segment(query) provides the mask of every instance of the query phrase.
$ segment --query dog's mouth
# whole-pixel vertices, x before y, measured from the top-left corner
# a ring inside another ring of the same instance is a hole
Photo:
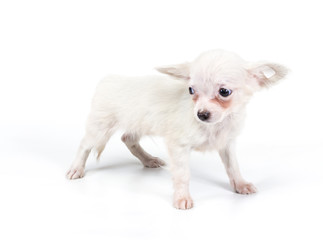
[[[215,125],[219,123],[219,121],[203,121],[199,120],[199,122],[205,125]]]
[[[205,119],[207,120],[201,119],[196,115],[196,117],[195,117],[198,122],[206,125],[212,125],[217,123],[217,121],[213,121],[212,119]]]

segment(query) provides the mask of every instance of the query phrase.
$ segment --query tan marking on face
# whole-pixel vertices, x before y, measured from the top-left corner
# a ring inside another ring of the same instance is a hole
[[[194,94],[192,100],[193,98],[193,100],[195,103],[198,99],[199,98],[198,94]]]
[[[223,108],[226,109],[230,107],[232,102],[232,100],[223,100],[216,97],[215,98],[210,100],[210,102],[214,103],[215,104],[219,105]]]

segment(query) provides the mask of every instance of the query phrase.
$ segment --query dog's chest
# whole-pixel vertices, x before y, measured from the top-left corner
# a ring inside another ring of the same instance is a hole
[[[228,142],[230,140],[236,136],[237,134],[237,125],[234,125],[232,121],[228,121],[215,126],[208,126],[204,128],[200,128],[199,135],[200,136],[195,139],[196,140],[194,148],[194,150],[201,151],[207,151],[216,149],[217,150],[224,148]]]

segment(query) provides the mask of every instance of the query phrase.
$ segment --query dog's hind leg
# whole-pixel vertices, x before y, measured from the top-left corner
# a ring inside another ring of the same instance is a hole
[[[92,149],[94,149],[98,153],[97,158],[98,158],[104,149],[106,144],[112,135],[115,131],[114,124],[110,123],[106,124],[98,124],[97,122],[94,124],[89,121],[85,135],[81,142],[74,161],[73,161],[72,165],[66,175],[67,179],[73,179],[82,178],[84,175],[86,161]]]
[[[164,161],[156,157],[151,156],[149,153],[145,152],[145,150],[140,146],[139,141],[140,138],[136,135],[134,134],[126,133],[121,137],[122,140],[133,155],[139,159],[145,167],[154,168],[155,168],[166,165]]]

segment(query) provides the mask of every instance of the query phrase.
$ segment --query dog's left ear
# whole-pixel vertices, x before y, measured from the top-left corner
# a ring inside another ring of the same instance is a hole
[[[174,65],[159,67],[157,67],[156,70],[164,74],[167,74],[176,78],[180,79],[189,80],[190,78],[190,63],[184,63],[180,64]]]
[[[286,76],[288,72],[287,68],[279,64],[273,63],[258,63],[256,64],[252,64],[248,66],[247,70],[249,74],[249,81],[250,79],[252,84],[257,86],[257,88],[269,87],[277,82]]]

